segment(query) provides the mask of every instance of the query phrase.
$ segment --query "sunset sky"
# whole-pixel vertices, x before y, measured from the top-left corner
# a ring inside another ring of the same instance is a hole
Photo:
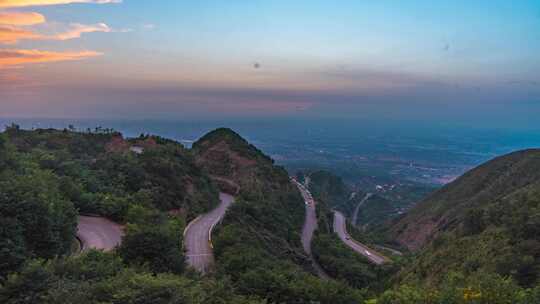
[[[0,0],[0,117],[73,117],[168,118],[231,116],[285,116],[326,117],[354,116],[361,113],[384,117],[412,119],[427,115],[449,120],[466,117],[473,121],[483,111],[489,111],[487,120],[512,119],[521,114],[518,123],[540,116],[540,1],[289,1],[275,0],[271,1],[87,0]]]

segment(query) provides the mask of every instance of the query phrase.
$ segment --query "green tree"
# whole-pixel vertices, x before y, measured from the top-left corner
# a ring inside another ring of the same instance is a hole
[[[0,289],[0,303],[9,304],[23,304],[46,303],[47,293],[52,286],[55,280],[54,276],[48,269],[43,266],[43,261],[37,260],[31,262],[19,273],[9,275],[7,280]]]
[[[11,228],[18,226],[17,230],[11,229],[11,239],[18,239],[13,236],[13,231],[19,231],[25,243],[26,255],[49,258],[57,255],[61,255],[69,252],[74,238],[76,226],[76,212],[71,202],[67,201],[59,190],[58,179],[55,175],[48,171],[38,170],[31,170],[25,175],[12,175],[7,178],[0,179],[0,217],[11,219]]]
[[[6,275],[10,271],[17,269],[26,259],[26,248],[22,232],[23,230],[18,221],[12,218],[0,217],[0,239],[0,278]]]
[[[181,248],[181,239],[178,232],[174,233],[163,227],[148,227],[129,229],[127,233],[122,240],[122,244],[119,249],[119,253],[126,262],[137,265],[147,265],[151,271],[157,273],[164,272],[181,273],[184,267],[184,257]]]

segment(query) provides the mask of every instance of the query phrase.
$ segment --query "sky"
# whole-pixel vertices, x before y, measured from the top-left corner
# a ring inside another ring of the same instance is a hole
[[[353,0],[331,1],[273,1],[91,0],[0,0],[0,117],[59,117],[145,119],[210,119],[218,117],[266,117],[337,118],[436,122],[526,128],[536,125],[540,112],[540,1],[365,1]]]

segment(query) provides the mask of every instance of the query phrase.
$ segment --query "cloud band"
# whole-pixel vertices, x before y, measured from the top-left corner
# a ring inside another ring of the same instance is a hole
[[[102,55],[102,53],[92,51],[70,52],[54,52],[35,50],[4,49],[0,49],[0,68],[4,66],[27,64],[28,63],[42,63],[49,62],[68,61],[79,60]]]
[[[0,3],[0,8],[26,7],[31,6],[42,6],[57,5],[79,3],[85,3],[102,4],[117,3],[121,3],[121,0],[2,0]]]

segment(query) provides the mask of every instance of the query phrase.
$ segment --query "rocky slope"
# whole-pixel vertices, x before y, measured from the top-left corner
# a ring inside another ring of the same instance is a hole
[[[203,167],[215,182],[219,185],[222,190],[231,194],[235,194],[242,188],[248,188],[253,187],[258,174],[263,174],[272,167],[273,161],[254,146],[250,144],[231,129],[221,128],[210,132],[193,144],[193,151],[196,157],[196,161],[199,166]]]

